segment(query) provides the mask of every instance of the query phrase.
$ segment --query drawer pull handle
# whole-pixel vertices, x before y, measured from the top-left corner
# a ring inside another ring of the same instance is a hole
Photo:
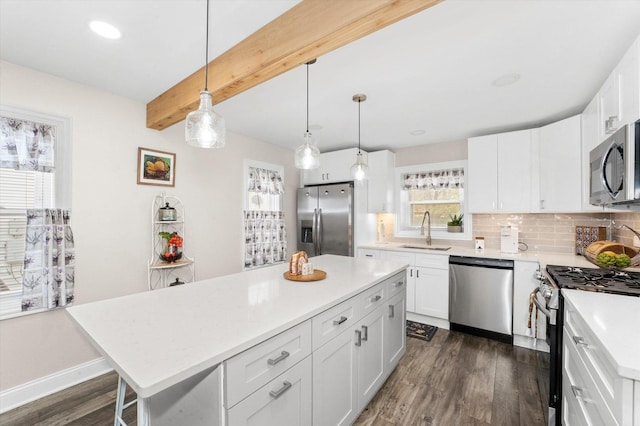
[[[336,320],[333,321],[334,326],[340,325],[341,324],[348,320],[348,318],[344,316],[341,316],[340,319]]]
[[[573,393],[576,398],[581,399],[585,402],[586,402],[583,397],[582,394],[582,389],[576,386],[572,385],[571,388]]]
[[[268,359],[268,364],[272,366],[275,365],[280,362],[286,358],[290,356],[290,353],[286,351],[282,351],[281,354],[281,355],[274,359]]]
[[[365,257],[373,258],[372,257],[374,256],[371,254],[366,254]]]
[[[368,339],[368,327],[363,325],[361,328],[362,328],[362,341],[367,341]]]
[[[382,297],[381,295],[377,295],[371,298],[371,302],[375,302],[379,301]]]
[[[288,381],[283,381],[283,386],[279,389],[275,391],[270,391],[269,394],[272,398],[277,399],[288,390],[292,387],[292,384]]]
[[[399,287],[403,285],[404,283],[405,282],[401,280],[394,284],[395,287]]]
[[[583,346],[588,347],[588,345],[581,336],[573,336],[573,339],[576,345],[581,345]]]
[[[360,330],[355,330],[356,335],[357,339],[355,343],[355,346],[361,346],[362,342],[362,334]]]
[[[395,314],[394,305],[389,305],[389,318],[394,318],[395,316]]]

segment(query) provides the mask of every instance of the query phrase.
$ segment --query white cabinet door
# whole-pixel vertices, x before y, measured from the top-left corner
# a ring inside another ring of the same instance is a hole
[[[360,322],[360,328],[355,330],[360,332],[359,340],[360,344],[357,348],[357,374],[358,406],[363,407],[373,397],[385,380],[384,343],[384,326],[386,310],[386,304],[378,308],[365,317]]]
[[[416,274],[415,305],[415,312],[421,314],[443,319],[448,321],[449,317],[449,278],[448,269],[435,269],[418,267],[414,269]]]
[[[589,201],[590,195],[590,151],[596,147],[601,141],[600,137],[601,133],[599,114],[599,101],[596,95],[588,105],[582,114],[581,127],[581,170],[583,178],[581,187],[582,203],[581,211],[585,212],[596,211],[602,211],[602,207],[591,205]]]
[[[359,412],[357,400],[356,377],[357,371],[355,366],[356,358],[356,349],[354,335],[355,325],[313,352],[313,425],[350,425],[356,418]]]
[[[498,187],[498,211],[509,213],[531,212],[531,193],[532,179],[531,166],[532,162],[531,147],[532,136],[537,130],[533,129],[499,134],[497,138],[497,151],[498,173],[497,177]]]
[[[371,213],[389,213],[393,212],[394,189],[394,178],[395,156],[393,152],[386,150],[373,152],[368,154],[368,164],[369,168],[368,185],[368,211]]]
[[[618,80],[620,87],[620,118],[621,124],[628,124],[633,122],[640,117],[640,37],[638,37],[620,62],[616,70],[618,74]]]
[[[514,280],[513,303],[513,333],[518,335],[530,337],[535,337],[535,330],[528,329],[529,313],[529,295],[538,287],[539,283],[537,276],[539,269],[539,264],[536,262],[516,261],[514,263]],[[543,339],[546,337],[546,317],[541,313],[539,313],[538,320],[538,328],[537,337]]]
[[[311,356],[303,360],[237,404],[228,411],[228,426],[267,425],[292,426],[312,425],[312,367]]]
[[[583,183],[580,152],[581,148],[581,119],[579,115],[540,128],[538,149],[539,161],[539,195],[538,206],[534,205],[534,210],[542,212],[580,212],[582,207],[582,187]]]
[[[497,145],[497,135],[490,135],[480,137],[470,138],[468,141],[468,156],[467,177],[464,184],[467,188],[466,195],[468,202],[468,208],[471,213],[495,212],[497,210],[498,194],[498,176],[496,172],[498,168]]]
[[[353,148],[325,153],[320,154],[320,168],[312,170],[303,170],[301,174],[302,184],[307,185],[328,183],[352,181],[350,169],[356,161],[357,148]],[[367,158],[367,153],[362,151],[365,161]]]
[[[406,350],[406,333],[405,329],[406,325],[405,296],[404,292],[391,298],[387,302],[387,307],[388,311],[386,315],[384,330],[384,356],[386,375],[388,375],[397,365],[400,359],[404,354]]]
[[[602,134],[600,134],[600,139],[603,140],[609,135],[614,133],[621,125],[621,113],[620,103],[621,99],[620,94],[620,83],[618,71],[614,70],[609,76],[600,90],[598,95],[600,100],[600,115]]]
[[[416,274],[414,266],[416,262],[416,258],[414,253],[406,252],[385,251],[384,255],[384,259],[406,263],[410,265],[406,272],[406,281],[407,285],[406,296],[406,308],[407,312],[415,312],[415,290],[416,286],[415,277]]]

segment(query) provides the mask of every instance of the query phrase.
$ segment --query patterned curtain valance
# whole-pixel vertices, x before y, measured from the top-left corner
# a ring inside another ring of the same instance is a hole
[[[445,189],[464,188],[464,169],[451,169],[447,170],[442,170],[426,172],[412,173],[403,174],[403,189],[407,190],[414,189],[424,190],[433,189]]]
[[[282,177],[278,171],[265,169],[266,168],[248,167],[248,192],[256,192],[266,194],[284,194],[284,186]]]
[[[30,170],[42,172],[54,172],[55,126],[3,116],[0,116],[0,168],[6,168],[18,170]]]

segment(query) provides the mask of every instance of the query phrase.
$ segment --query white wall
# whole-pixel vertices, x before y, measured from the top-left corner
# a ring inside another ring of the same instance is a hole
[[[286,187],[285,206],[290,250],[295,249],[295,190],[300,177],[293,165],[293,152],[246,137],[227,133],[227,147],[220,150],[205,150],[187,146],[184,140],[183,121],[161,132],[145,128],[145,104],[5,62],[0,62],[0,100],[2,104],[71,118],[73,155],[72,182],[72,224],[76,245],[76,303],[80,304],[145,291],[151,238],[150,211],[152,198],[161,191],[181,198],[186,208],[185,248],[188,254],[195,257],[196,280],[237,272],[242,269],[242,186],[243,160],[247,158],[284,165]],[[63,309],[0,321],[0,391],[10,388],[94,359],[99,356],[71,322]],[[176,184],[174,189],[136,184],[137,147],[143,147],[176,153]]]

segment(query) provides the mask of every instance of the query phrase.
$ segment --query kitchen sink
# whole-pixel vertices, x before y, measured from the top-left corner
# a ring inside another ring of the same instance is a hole
[[[444,251],[451,249],[451,247],[436,246],[416,245],[407,244],[405,245],[401,245],[400,248],[415,249],[425,250]]]

